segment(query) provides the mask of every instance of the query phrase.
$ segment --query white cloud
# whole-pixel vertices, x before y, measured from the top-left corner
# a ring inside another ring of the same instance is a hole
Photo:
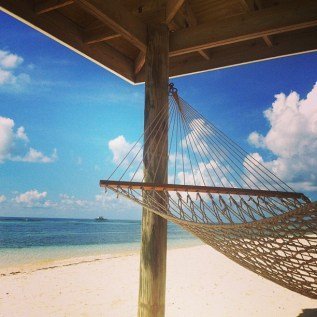
[[[34,189],[21,194],[15,197],[15,201],[19,204],[21,204],[28,207],[37,207],[44,206],[45,204],[45,199],[47,195],[47,192],[38,192],[40,191]]]
[[[143,153],[141,149],[140,151],[141,145],[142,144],[138,143],[135,146],[133,145],[136,143],[130,143],[126,141],[125,136],[121,135],[109,141],[108,146],[111,151],[113,155],[113,161],[115,164],[119,164],[124,158],[128,153],[127,159],[124,161],[130,163],[129,160],[133,160],[133,159],[137,154],[137,158],[135,159],[135,163],[139,163],[142,159],[142,155]],[[130,149],[132,151],[129,153]],[[133,146],[135,147],[132,149]]]
[[[6,84],[7,83],[12,82],[13,78],[13,76],[10,71],[7,71],[0,68],[0,85]]]
[[[136,204],[129,200],[124,198],[119,199],[115,193],[109,190],[106,194],[101,192],[93,197],[88,199],[76,197],[75,195],[61,194],[57,198],[52,200],[48,199],[48,191],[40,191],[36,189],[32,189],[22,193],[16,192],[12,192],[13,196],[10,199],[3,195],[0,195],[0,209],[2,203],[8,199],[8,203],[3,207],[8,207],[9,204],[12,209],[25,208],[43,208],[54,211],[79,211],[94,212],[98,211],[103,212],[108,212],[119,211],[117,213],[135,210],[139,208]]]
[[[248,142],[252,145],[257,146],[255,147],[261,148],[265,146],[264,143],[264,137],[257,132],[252,132],[248,137]]]
[[[196,166],[193,167],[193,171],[190,170],[183,172],[182,171],[177,174],[176,182],[182,184],[184,180],[185,175],[185,183],[188,185],[194,185],[195,183],[199,186],[223,186],[230,187],[231,184],[228,180],[227,174],[223,172],[220,168],[220,164],[214,160],[210,160],[208,163],[201,162]],[[169,177],[170,181],[174,182],[174,180]]]
[[[1,203],[5,201],[6,201],[6,196],[4,195],[0,195],[0,203]]]
[[[16,133],[16,137],[27,142],[29,141],[28,137],[25,132],[25,128],[22,126],[18,128]]]
[[[23,62],[23,58],[15,54],[13,54],[7,51],[0,50],[0,67],[1,67],[5,69],[13,69],[17,67]]]
[[[266,135],[262,135],[257,132],[252,132],[248,137],[249,142],[255,146],[269,151],[277,157],[270,161],[264,161],[259,153],[252,154],[277,176],[291,185],[297,190],[317,190],[317,90],[317,82],[305,99],[301,99],[297,92],[292,92],[287,96],[282,93],[275,96],[276,99],[270,108],[263,112],[270,125],[270,128]]]
[[[57,157],[57,151],[55,148],[52,153],[51,156],[47,156],[45,155],[41,152],[32,148],[30,148],[28,152],[22,157],[18,156],[11,159],[13,161],[17,161],[33,163],[51,163],[56,161]]]
[[[117,212],[123,211],[130,210],[138,208],[138,205],[130,200],[121,196],[117,196],[117,194],[110,190],[108,190],[107,193],[98,194],[95,196],[95,200],[92,205],[96,208],[108,211],[119,211]]]
[[[0,164],[7,160],[14,161],[26,162],[39,163],[51,163],[57,160],[57,151],[55,148],[50,156],[45,155],[41,152],[31,147],[27,148],[26,146],[29,141],[28,137],[23,126],[19,127],[15,132],[14,126],[15,126],[14,120],[10,118],[2,117],[0,115]]]
[[[74,196],[70,196],[66,194],[61,194],[60,197],[59,207],[63,208],[86,207],[92,204],[87,200],[81,199],[79,199]]]
[[[213,134],[213,132],[210,126],[206,123],[204,119],[200,118],[196,119],[194,119],[189,123],[190,131],[182,141],[182,146],[185,148],[192,148],[194,152],[202,152],[208,148],[208,146],[206,142],[206,139]]]
[[[10,118],[0,117],[0,163],[2,162],[9,156],[12,145],[13,147],[14,137],[14,133],[13,129],[14,125],[14,121]]]
[[[13,86],[17,88],[21,87],[26,84],[30,82],[30,78],[28,74],[22,72],[17,74],[17,69],[23,62],[23,58],[17,55],[7,51],[0,50],[0,86]]]

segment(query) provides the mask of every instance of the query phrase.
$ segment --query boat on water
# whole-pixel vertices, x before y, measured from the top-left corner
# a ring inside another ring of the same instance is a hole
[[[100,216],[94,219],[96,220],[94,221],[103,222],[107,221],[107,219],[101,216]]]

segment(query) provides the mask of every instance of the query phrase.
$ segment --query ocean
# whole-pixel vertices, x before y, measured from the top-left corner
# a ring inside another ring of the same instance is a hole
[[[13,266],[33,264],[41,262],[104,254],[124,253],[132,251],[138,251],[140,248],[141,234],[141,222],[128,220],[108,220],[104,222],[100,222],[90,219],[38,218],[28,218],[0,217],[0,268],[5,268]],[[199,240],[194,237],[176,225],[168,223],[168,248],[188,246],[199,244]]]

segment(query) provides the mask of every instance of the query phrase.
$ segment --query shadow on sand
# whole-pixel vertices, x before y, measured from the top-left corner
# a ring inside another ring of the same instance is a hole
[[[310,309],[303,309],[303,311],[296,317],[317,317],[317,308],[314,308]]]

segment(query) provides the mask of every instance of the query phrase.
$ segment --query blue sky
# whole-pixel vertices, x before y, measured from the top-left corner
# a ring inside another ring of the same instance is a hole
[[[104,199],[98,186],[99,180],[108,175],[114,167],[113,154],[109,149],[108,142],[121,135],[130,143],[137,139],[143,130],[144,85],[133,86],[20,22],[0,12],[0,117],[2,121],[2,136],[11,134],[11,140],[0,140],[0,216],[31,216],[92,218],[100,214],[110,218],[140,218],[139,208],[114,199]],[[302,116],[312,128],[302,131],[303,122],[294,124],[298,127],[289,135],[288,140],[304,137],[315,144],[317,139],[317,127],[314,131],[314,122],[317,126],[317,101],[313,88],[317,80],[317,53],[311,53],[173,79],[183,98],[249,152],[258,152],[269,167],[278,165],[278,172],[297,189],[304,191],[310,196],[316,198],[317,174],[314,170],[315,160],[302,172],[294,162],[299,155],[304,162],[306,155],[317,156],[317,145],[308,154],[295,153],[295,149],[305,145],[293,142],[287,145],[287,151],[281,146],[277,148],[277,144],[283,143],[281,123],[288,115],[290,122],[297,121],[296,112],[310,107],[309,113]],[[282,108],[285,114],[282,121],[280,112],[271,111],[271,116],[264,116],[263,111],[270,109],[275,101],[277,106]],[[284,93],[287,97],[292,92],[297,95],[285,100],[281,97],[276,101],[275,94]],[[282,166],[290,166],[293,175],[283,175]],[[298,97],[304,100],[311,91],[309,105],[304,107]]]

